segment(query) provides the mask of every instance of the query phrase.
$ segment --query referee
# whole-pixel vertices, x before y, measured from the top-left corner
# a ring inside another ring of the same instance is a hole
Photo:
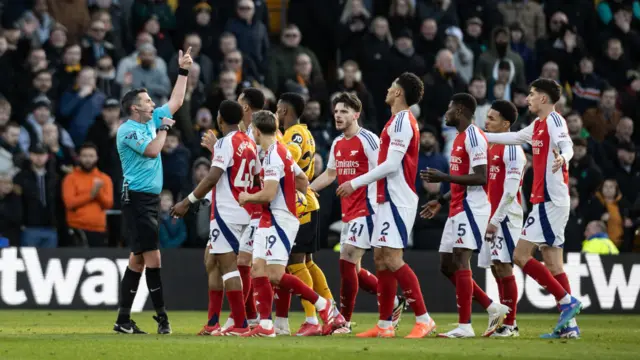
[[[145,334],[130,317],[131,307],[137,291],[142,273],[146,265],[146,281],[157,316],[152,317],[158,322],[157,334],[171,334],[171,329],[165,309],[160,271],[161,265],[161,256],[158,247],[158,229],[159,197],[163,184],[163,174],[160,154],[166,139],[167,132],[175,122],[170,118],[183,104],[187,81],[188,70],[193,62],[189,47],[185,53],[179,50],[179,75],[168,103],[156,109],[146,89],[134,89],[126,93],[122,99],[122,108],[129,119],[119,127],[117,134],[117,147],[122,166],[124,178],[122,193],[122,217],[125,240],[131,247],[128,267],[121,282],[118,317],[114,326],[114,331],[127,334]]]

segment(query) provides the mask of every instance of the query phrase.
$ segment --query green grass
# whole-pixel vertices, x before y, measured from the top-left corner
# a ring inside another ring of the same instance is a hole
[[[254,359],[321,359],[325,360],[370,359],[473,359],[570,359],[587,360],[604,358],[617,359],[638,359],[640,348],[640,316],[626,315],[585,315],[578,318],[583,335],[580,340],[542,340],[537,336],[550,330],[556,319],[555,315],[522,315],[517,318],[522,337],[507,339],[486,338],[464,339],[440,339],[434,338],[415,340],[401,339],[358,339],[352,336],[316,337],[312,338],[280,337],[273,339],[201,337],[195,335],[206,316],[203,312],[171,312],[170,317],[174,333],[169,336],[148,335],[134,336],[114,334],[111,330],[116,312],[102,311],[62,311],[0,310],[0,359],[90,359],[199,359],[241,360]],[[453,328],[456,314],[432,314],[442,332]],[[134,318],[142,329],[150,332],[155,331],[155,324],[150,313],[134,314]],[[356,331],[361,331],[376,322],[376,314],[356,314],[353,320],[357,322]],[[407,335],[412,325],[411,314],[406,314],[397,335]],[[481,334],[486,324],[485,314],[474,314],[476,334]],[[294,331],[302,321],[302,314],[295,313],[289,321]]]

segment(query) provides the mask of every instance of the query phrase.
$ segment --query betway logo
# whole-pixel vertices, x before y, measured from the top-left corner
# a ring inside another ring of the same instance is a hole
[[[0,251],[0,298],[5,305],[12,306],[21,305],[29,301],[25,287],[18,283],[18,273],[25,272],[31,290],[32,300],[35,304],[45,306],[53,304],[52,297],[55,292],[55,304],[61,306],[70,305],[77,295],[86,306],[113,306],[118,305],[119,284],[128,264],[128,258],[114,260],[106,258],[70,258],[66,265],[66,269],[63,269],[61,260],[56,258],[49,259],[46,264],[41,264],[36,248],[5,248]],[[146,282],[145,276],[142,276],[132,309],[133,313],[142,311],[149,294]],[[84,280],[80,281],[83,274],[85,274]]]
[[[604,311],[613,309],[617,293],[622,310],[631,310],[635,308],[640,289],[640,264],[634,264],[627,278],[622,264],[613,264],[607,278],[600,256],[593,254],[589,254],[585,256],[586,263],[581,263],[581,255],[577,253],[569,253],[564,268],[571,286],[572,294],[580,300],[586,309],[596,301]],[[527,300],[534,306],[540,309],[550,309],[556,307],[556,302],[554,296],[546,292],[534,279],[525,276],[518,267],[514,267],[514,273],[518,288],[518,301],[526,294]],[[499,299],[497,286],[490,269],[486,270],[486,291],[492,299]],[[589,278],[595,290],[595,294],[583,294],[581,283],[582,277]]]

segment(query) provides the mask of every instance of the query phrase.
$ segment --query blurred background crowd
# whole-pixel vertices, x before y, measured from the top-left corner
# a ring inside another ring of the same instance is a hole
[[[146,0],[0,0],[0,245],[49,247],[68,246],[125,246],[120,237],[119,215],[122,174],[115,143],[116,130],[124,119],[118,101],[130,88],[146,87],[156,105],[166,102],[178,73],[177,50],[191,47],[195,62],[189,74],[186,98],[162,152],[165,190],[161,193],[161,247],[204,247],[209,236],[208,209],[179,220],[168,217],[169,207],[185,196],[208,173],[210,153],[199,146],[202,133],[214,129],[218,106],[225,98],[234,100],[244,87],[260,87],[268,98],[265,107],[274,110],[279,93],[298,92],[308,100],[302,120],[311,130],[317,143],[316,176],[321,173],[335,133],[330,98],[340,91],[356,92],[363,102],[362,125],[378,133],[391,115],[384,102],[387,87],[398,74],[408,70],[419,75],[425,82],[425,99],[411,108],[421,124],[419,169],[431,167],[448,172],[448,155],[456,130],[445,126],[442,118],[453,93],[470,92],[478,102],[475,123],[483,129],[485,116],[493,99],[506,99],[518,106],[519,118],[513,130],[524,128],[533,120],[526,103],[527,84],[538,77],[557,79],[565,91],[556,109],[566,118],[576,153],[570,163],[571,214],[566,231],[566,251],[579,251],[585,238],[608,236],[622,252],[640,251],[640,161],[637,155],[640,131],[633,131],[640,119],[640,0]],[[437,250],[447,213],[444,209],[435,219],[415,221],[412,244],[413,248]],[[321,238],[327,248],[338,239],[328,226],[341,218],[334,185],[321,193]],[[423,183],[419,178],[415,181],[422,203],[449,189],[446,185]],[[522,201],[527,210],[533,171],[528,166],[524,179]]]

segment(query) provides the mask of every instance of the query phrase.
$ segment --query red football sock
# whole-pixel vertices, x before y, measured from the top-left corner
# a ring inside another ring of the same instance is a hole
[[[258,303],[258,309],[261,319],[264,320],[271,319],[271,312],[272,308],[273,296],[272,287],[267,276],[263,277],[253,278],[253,285],[255,292],[254,296]]]
[[[369,293],[373,295],[377,295],[378,279],[376,276],[365,269],[361,268],[357,275],[358,277],[358,283],[360,288]]]
[[[208,293],[209,300],[208,303],[208,326],[213,326],[219,322],[219,318],[222,307],[223,299],[223,295],[224,295],[222,290],[209,290]]]
[[[354,309],[356,297],[358,292],[358,275],[356,272],[356,264],[341,259],[339,263],[340,267],[341,278],[340,297],[341,313],[347,321],[351,321],[351,317]]]
[[[234,321],[234,327],[239,328],[246,327],[246,319],[245,306],[243,292],[240,290],[227,290],[226,294],[229,301],[231,312],[232,317]]]
[[[495,280],[496,280],[499,296],[499,298],[500,302],[504,304],[504,290],[503,279],[498,277],[496,277]]]
[[[561,284],[556,280],[548,269],[541,263],[537,259],[531,258],[525,265],[522,269],[524,273],[528,275],[535,280],[544,288],[555,297],[556,301],[561,300],[567,293]]]
[[[459,324],[469,324],[471,319],[471,313],[473,290],[473,282],[471,270],[458,270],[455,272],[456,280],[456,293],[459,316]]]
[[[416,316],[420,316],[427,313],[426,307],[418,279],[413,270],[409,266],[407,263],[393,273],[399,284],[407,301],[413,309]]]
[[[571,294],[571,289],[569,281],[567,276],[566,273],[562,273],[554,276],[554,277],[566,291],[567,293]]]
[[[274,286],[273,289],[275,294],[274,299],[275,306],[276,310],[276,317],[284,318],[288,318],[289,311],[291,302],[291,291],[278,286]]]
[[[245,301],[245,310],[247,318],[252,320],[258,318],[256,306],[255,302],[254,293],[255,290],[252,282],[249,292]]]
[[[257,319],[257,314],[253,292],[254,292],[251,276],[250,274],[251,270],[251,266],[238,265],[238,269],[241,275],[242,282],[243,286],[243,294],[245,305],[245,311],[247,319]]]
[[[518,293],[516,280],[514,274],[501,279],[501,283],[503,288],[503,297],[501,297],[501,302],[505,305],[512,309],[506,316],[504,323],[506,325],[514,325],[516,317]]]
[[[292,292],[303,299],[308,301],[312,304],[315,304],[319,298],[319,295],[311,288],[295,276],[288,274],[284,274],[279,283],[279,287],[285,290]]]
[[[473,292],[472,299],[479,303],[485,310],[491,305],[492,301],[486,294],[477,284],[472,278],[473,286]],[[450,275],[449,279],[456,287],[456,275],[455,273],[451,277]]]
[[[382,270],[377,272],[378,284],[377,291],[377,295],[379,307],[379,320],[386,321],[391,321],[392,319],[394,304],[397,288],[397,280],[393,273],[389,270]]]

